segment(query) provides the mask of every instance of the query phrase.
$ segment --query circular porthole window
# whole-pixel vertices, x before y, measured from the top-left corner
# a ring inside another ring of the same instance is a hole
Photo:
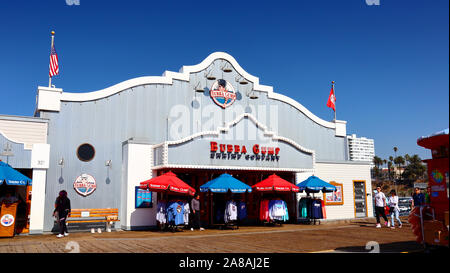
[[[95,154],[95,150],[93,146],[87,143],[83,143],[85,144],[80,145],[77,150],[77,155],[79,159],[80,160],[86,162],[90,161],[94,158]]]

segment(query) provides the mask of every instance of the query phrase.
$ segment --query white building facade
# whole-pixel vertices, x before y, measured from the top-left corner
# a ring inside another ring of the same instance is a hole
[[[373,159],[375,155],[374,141],[373,139],[369,139],[365,137],[357,137],[355,133],[351,135],[347,136],[348,145],[349,153],[349,160],[354,161],[368,161],[372,163]]]

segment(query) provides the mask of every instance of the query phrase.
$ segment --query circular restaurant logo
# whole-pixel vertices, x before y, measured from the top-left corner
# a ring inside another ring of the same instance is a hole
[[[436,169],[432,171],[431,174],[432,177],[435,182],[438,183],[442,182],[443,178],[443,177],[442,173],[438,172],[440,171]]]
[[[7,227],[11,226],[14,222],[14,216],[10,214],[6,214],[2,216],[0,221],[3,226]]]
[[[210,91],[210,95],[214,102],[218,105],[225,109],[227,107],[233,104],[236,99],[236,93],[232,85],[228,82],[222,79],[218,79],[220,80],[215,81],[212,86]]]
[[[87,174],[81,174],[83,175],[77,177],[74,183],[74,188],[77,193],[83,196],[87,196],[91,194],[95,191],[96,187],[96,182],[94,178],[91,175]]]

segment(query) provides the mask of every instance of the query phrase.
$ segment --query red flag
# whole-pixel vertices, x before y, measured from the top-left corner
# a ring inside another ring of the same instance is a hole
[[[334,94],[334,90],[332,86],[332,88],[327,102],[327,106],[331,108],[335,111],[335,106],[336,98]]]

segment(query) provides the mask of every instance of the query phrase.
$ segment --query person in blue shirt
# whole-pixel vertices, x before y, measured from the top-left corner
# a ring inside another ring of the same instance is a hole
[[[415,192],[412,197],[413,198],[412,203],[412,208],[413,210],[415,206],[416,207],[423,206],[425,203],[425,197],[423,193],[421,193],[420,189],[416,187],[415,190]]]

